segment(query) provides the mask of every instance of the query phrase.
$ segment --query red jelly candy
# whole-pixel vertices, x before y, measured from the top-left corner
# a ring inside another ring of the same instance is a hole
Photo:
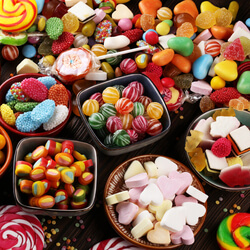
[[[236,38],[231,44],[227,46],[223,54],[224,57],[229,60],[244,61],[245,59],[245,57],[243,47],[239,38]]]

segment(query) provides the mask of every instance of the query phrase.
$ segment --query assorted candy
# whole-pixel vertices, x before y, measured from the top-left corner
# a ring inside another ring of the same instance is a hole
[[[18,160],[15,165],[15,173],[18,179],[18,184],[21,192],[27,195],[28,202],[30,206],[35,206],[46,209],[50,208],[65,209],[80,209],[86,207],[88,204],[88,197],[90,190],[90,185],[94,178],[94,175],[92,169],[93,163],[91,159],[87,159],[83,152],[78,152],[74,149],[74,145],[72,141],[66,140],[60,143],[50,139],[44,145],[40,145],[31,152],[27,154],[23,160]]]
[[[1,116],[4,122],[11,126],[15,127],[19,131],[27,133],[36,131],[38,129],[42,126],[45,131],[49,131],[61,124],[68,117],[69,111],[69,96],[67,90],[64,85],[58,84],[54,78],[50,76],[44,76],[37,79],[32,77],[23,79],[22,81],[13,83],[7,93],[5,98],[6,102],[1,105]]]
[[[6,155],[4,151],[6,144],[6,140],[4,136],[5,135],[0,134],[0,166],[1,166],[5,163]]]
[[[188,154],[193,165],[198,172],[202,172],[205,176],[209,176],[213,178],[218,178],[229,187],[243,186],[250,185],[250,174],[249,161],[247,158],[249,154],[250,146],[249,142],[250,136],[250,131],[248,127],[242,124],[237,118],[233,108],[225,109],[217,111],[210,117],[198,121],[190,131],[190,135],[186,137],[185,149]]]
[[[164,112],[163,107],[160,103],[154,102],[148,97],[143,95],[144,93],[144,88],[143,84],[137,81],[134,81],[129,83],[126,87],[122,85],[116,85],[107,87],[100,93],[94,93],[90,98],[83,102],[81,109],[84,115],[86,115],[90,126],[93,128],[97,135],[103,141],[106,146],[117,147],[121,147],[126,146],[144,138],[146,135],[151,136],[157,135],[161,133],[163,129],[163,126],[160,120]]]
[[[141,242],[164,245],[165,246],[179,244],[190,245],[194,243],[194,231],[200,220],[206,213],[206,208],[204,204],[209,197],[200,190],[194,184],[192,175],[184,170],[180,170],[177,163],[165,157],[159,156],[152,159],[143,159],[131,161],[125,169],[122,175],[122,190],[118,192],[111,187],[109,191],[111,194],[105,197],[110,212],[115,213],[118,223],[125,227],[133,237]],[[115,186],[121,185],[115,181]]]

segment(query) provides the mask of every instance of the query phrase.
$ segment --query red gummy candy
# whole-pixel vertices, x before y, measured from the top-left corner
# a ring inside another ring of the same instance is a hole
[[[218,157],[224,157],[228,156],[231,152],[231,142],[226,138],[221,138],[217,140],[216,141],[212,146],[211,150],[214,155]]]
[[[210,99],[214,102],[220,104],[228,103],[231,99],[236,99],[240,97],[241,95],[237,90],[236,88],[232,87],[225,87],[218,90],[216,90],[210,95]]]
[[[231,44],[227,46],[223,54],[224,57],[228,60],[244,61],[245,59],[244,51],[243,47],[239,38],[236,38]]]
[[[74,40],[74,35],[69,32],[63,32],[59,37],[57,40],[53,41],[52,46],[52,52],[55,54],[59,54],[64,51],[66,50],[73,44]]]
[[[151,72],[147,72],[147,71],[145,72],[141,72],[145,75],[150,78],[150,79],[154,84],[157,88],[160,93],[163,94],[164,90],[164,89],[159,76],[155,73]]]
[[[157,65],[152,62],[148,63],[148,64],[145,70],[147,72],[155,73],[156,74],[160,77],[162,76],[163,69],[162,68],[162,67]]]

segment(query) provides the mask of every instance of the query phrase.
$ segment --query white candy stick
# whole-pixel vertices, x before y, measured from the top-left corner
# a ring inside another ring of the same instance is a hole
[[[136,52],[143,50],[149,49],[149,46],[142,46],[144,47],[140,47],[127,50],[121,51],[115,53],[107,54],[102,56],[98,56],[97,59],[100,60],[101,60],[114,57],[117,56],[126,54]]]

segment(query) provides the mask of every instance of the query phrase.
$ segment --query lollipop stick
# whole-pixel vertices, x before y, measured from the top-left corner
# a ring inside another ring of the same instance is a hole
[[[121,55],[135,52],[143,50],[149,49],[149,46],[142,46],[144,47],[140,47],[132,49],[121,51],[114,53],[108,54],[101,56],[96,57],[98,58],[96,59],[101,60],[105,59],[110,58]]]
[[[28,33],[28,37],[39,37],[48,36],[46,32],[43,33],[39,32],[30,32],[32,33]]]

